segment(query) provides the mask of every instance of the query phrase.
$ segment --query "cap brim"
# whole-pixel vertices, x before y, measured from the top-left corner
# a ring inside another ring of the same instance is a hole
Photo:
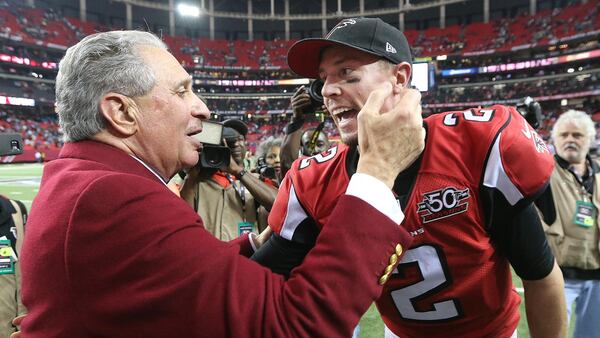
[[[288,65],[296,74],[310,78],[319,78],[319,67],[321,55],[323,48],[331,46],[346,46],[370,54],[381,57],[383,56],[372,51],[360,48],[346,43],[320,38],[308,38],[297,42],[288,50]]]

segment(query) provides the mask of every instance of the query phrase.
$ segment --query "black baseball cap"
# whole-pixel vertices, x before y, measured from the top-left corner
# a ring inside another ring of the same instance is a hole
[[[317,78],[319,65],[323,48],[331,46],[347,46],[386,59],[395,64],[406,62],[412,64],[412,55],[406,38],[401,31],[378,18],[350,18],[341,20],[324,38],[309,38],[298,41],[288,50],[288,65],[296,74],[312,78]]]
[[[238,119],[228,119],[223,122],[223,126],[231,128],[236,131],[241,135],[246,136],[248,132],[248,128],[246,124],[242,121]]]

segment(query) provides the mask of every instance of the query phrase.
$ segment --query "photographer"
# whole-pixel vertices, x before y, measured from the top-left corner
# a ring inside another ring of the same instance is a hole
[[[326,109],[323,105],[323,98],[320,92],[322,87],[322,82],[314,80],[308,88],[304,86],[299,87],[292,97],[291,102],[293,113],[291,121],[285,128],[285,134],[281,146],[281,176],[283,177],[291,166],[292,162],[300,156],[312,156],[328,149],[330,144],[327,135],[322,131],[323,127],[323,122],[317,127],[304,130],[305,116],[318,110],[325,111]]]
[[[27,210],[22,202],[10,199],[4,196],[0,195],[0,337],[8,337],[11,333],[15,332],[15,328],[11,323],[12,319],[19,315],[25,314],[26,310],[21,301],[21,277],[19,260],[27,216]],[[9,155],[14,155],[22,153],[22,144],[20,134],[2,134],[2,141],[0,152],[0,156]]]
[[[282,179],[280,155],[282,142],[282,138],[277,138],[269,137],[260,143],[257,150],[257,170],[260,175],[261,179],[270,185],[278,187]]]
[[[231,150],[231,159],[228,166],[223,169],[210,169],[197,167],[189,171],[190,179],[199,182],[195,184],[187,184],[182,187],[181,195],[198,213],[205,222],[206,229],[220,240],[228,241],[246,233],[252,232],[257,233],[266,228],[267,224],[258,217],[258,208],[263,205],[266,210],[270,210],[277,193],[277,189],[263,182],[256,176],[244,169],[244,159],[247,151],[246,142],[247,126],[241,120],[228,120],[224,123],[223,135],[226,145]]]

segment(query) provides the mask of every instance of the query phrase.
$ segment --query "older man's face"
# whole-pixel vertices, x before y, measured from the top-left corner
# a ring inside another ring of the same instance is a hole
[[[583,126],[579,126],[571,121],[570,121],[559,124],[554,141],[557,154],[562,158],[572,164],[583,163],[590,147],[590,137],[586,135],[586,131]]]
[[[139,48],[141,56],[154,72],[156,79],[156,85],[147,95],[133,99],[138,106],[141,116],[138,131],[133,137],[136,144],[136,155],[160,172],[164,177],[169,178],[182,169],[194,166],[198,161],[198,152],[202,145],[192,136],[202,130],[202,119],[209,119],[209,111],[206,105],[193,93],[191,78],[174,57],[168,52],[159,48],[143,46]]]

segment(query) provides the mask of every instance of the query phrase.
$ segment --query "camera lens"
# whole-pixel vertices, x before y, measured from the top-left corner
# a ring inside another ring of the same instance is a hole
[[[321,80],[317,79],[310,84],[310,85],[308,89],[308,92],[313,102],[316,102],[322,105],[324,101],[323,97],[321,92],[324,84]]]

